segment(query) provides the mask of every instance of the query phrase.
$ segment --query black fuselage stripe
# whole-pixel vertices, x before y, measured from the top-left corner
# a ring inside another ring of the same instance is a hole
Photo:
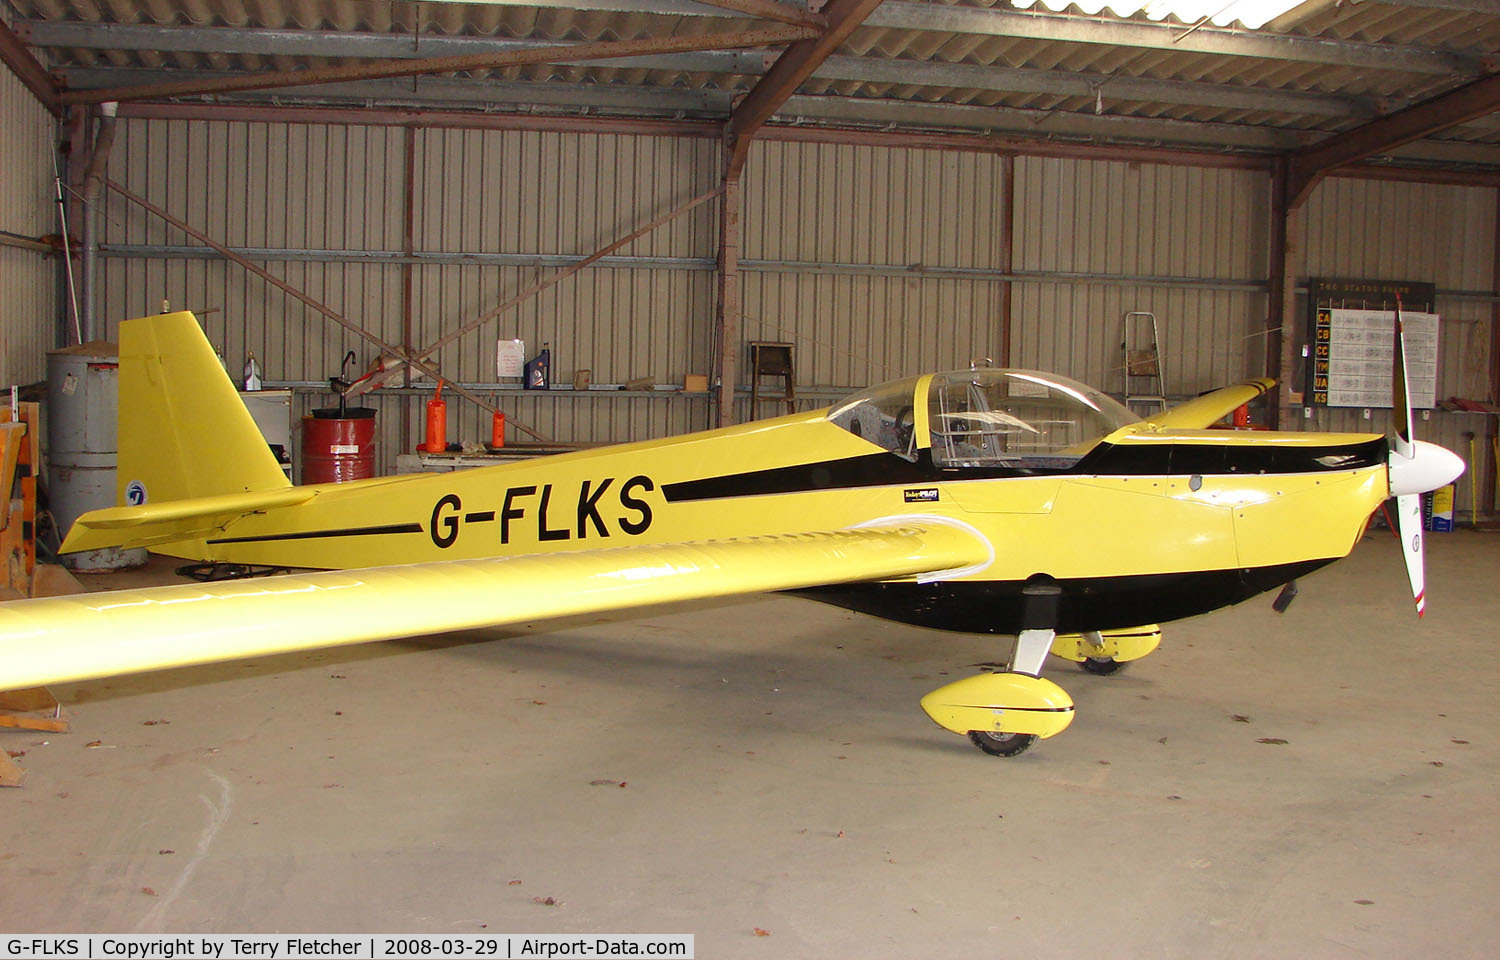
[[[1138,628],[1141,624],[1162,623],[1208,612],[1243,601],[1329,564],[1336,558],[1323,558],[1261,567],[1057,580],[1062,591],[1054,621],[1046,625],[1060,633]],[[970,633],[1013,635],[1028,626],[1027,580],[955,580],[926,583],[884,581],[841,584],[799,589],[791,593],[889,620],[925,627]]]
[[[1035,707],[1006,706],[994,704],[964,704],[955,706],[959,709],[992,709],[1007,712],[1052,713],[1066,713],[1075,711],[1074,706],[1047,708]]]
[[[207,544],[230,544],[345,537],[416,533],[424,533],[424,527],[419,523],[404,523],[379,526],[312,531],[229,538],[209,539]]]
[[[861,487],[929,485],[942,482],[1039,477],[1103,476],[1242,476],[1322,473],[1370,467],[1387,462],[1386,439],[1376,438],[1366,441],[1330,446],[1275,446],[1228,444],[1101,444],[1067,468],[1011,467],[937,468],[929,450],[922,450],[914,463],[889,452],[664,484],[662,490],[668,503]]]

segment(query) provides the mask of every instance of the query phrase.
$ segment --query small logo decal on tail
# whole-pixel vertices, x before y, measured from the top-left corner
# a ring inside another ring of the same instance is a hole
[[[143,483],[137,480],[133,480],[127,486],[125,490],[125,501],[128,506],[140,506],[146,504],[148,499],[146,487]]]

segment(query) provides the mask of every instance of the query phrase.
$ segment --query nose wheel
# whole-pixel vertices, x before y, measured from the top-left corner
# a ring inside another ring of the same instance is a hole
[[[1089,673],[1102,676],[1114,674],[1124,667],[1124,663],[1109,657],[1087,657],[1079,664],[1082,669]]]
[[[1039,739],[1036,734],[1009,733],[994,731],[971,730],[967,733],[970,741],[982,751],[992,756],[1007,757],[1017,756],[1031,747]]]

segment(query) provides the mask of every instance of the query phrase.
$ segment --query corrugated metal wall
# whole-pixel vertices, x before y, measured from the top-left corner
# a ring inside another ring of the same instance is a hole
[[[121,120],[110,162],[110,175],[129,189],[228,246],[339,250],[400,250],[402,232],[401,131],[376,128]],[[160,311],[165,300],[172,309],[194,309],[236,371],[250,350],[258,356],[268,379],[311,380],[334,374],[346,349],[368,356],[362,341],[237,266],[218,259],[124,259],[107,256],[101,310],[113,337],[118,320]],[[271,262],[263,264],[269,272],[388,340],[401,338],[400,266],[333,262]],[[105,244],[197,246],[189,238],[150,213],[110,192]]]
[[[131,119],[120,122],[110,170],[126,187],[230,247],[272,248],[260,262],[270,273],[396,346],[404,342],[404,269],[412,272],[412,344],[420,348],[491,309],[556,266],[465,264],[452,255],[405,268],[407,140],[411,136],[414,207],[410,233],[414,254],[583,256],[717,184],[717,151],[707,142],[666,138],[318,125]],[[685,372],[706,373],[713,311],[712,259],[717,237],[713,204],[707,204],[620,250],[619,255],[696,261],[587,269],[442,349],[438,358],[443,373],[461,382],[494,383],[496,337],[523,338],[529,354],[550,343],[555,382],[570,382],[576,369],[591,369],[596,383],[653,375],[659,384],[681,384]],[[379,350],[236,265],[173,250],[194,242],[143,209],[110,195],[103,312],[110,322],[159,310],[163,301],[197,311],[236,373],[250,350],[259,358],[267,381],[318,382],[338,372],[346,351],[355,351],[361,372]],[[602,393],[500,396],[509,417],[557,440],[629,440],[682,432],[707,422],[705,402],[663,393],[659,398]],[[389,472],[399,448],[420,436],[421,403],[381,400],[382,467]],[[459,400],[450,407],[450,439],[488,439],[488,413]],[[302,398],[302,410],[331,402],[330,396]]]
[[[568,258],[584,255],[718,184],[719,148],[713,140],[543,132],[446,130],[131,119],[121,122],[111,170],[130,187],[230,245],[275,248],[266,268],[394,344],[403,341],[404,275],[410,272],[414,344],[420,346],[491,309]],[[871,382],[1001,355],[1006,160],[991,154],[843,144],[756,142],[744,177],[742,339],[792,341],[806,406]],[[1121,387],[1121,325],[1126,311],[1151,311],[1161,322],[1169,394],[1182,396],[1264,372],[1267,179],[1253,170],[1019,156],[1014,162],[1012,364],[1060,371],[1117,393]],[[491,383],[496,336],[552,345],[555,382],[588,368],[599,383],[653,375],[659,384],[678,384],[685,373],[711,373],[717,206],[711,202],[621,250],[617,261],[587,269],[441,351],[441,367],[462,381]],[[271,380],[320,381],[334,373],[347,349],[368,363],[375,349],[236,267],[159,248],[188,243],[180,233],[112,196],[107,226],[106,315],[115,319],[158,309],[162,299],[202,311],[235,370],[254,349]],[[1431,280],[1444,290],[1488,291],[1496,192],[1485,189],[1330,179],[1309,201],[1304,274]],[[608,441],[667,435],[707,424],[706,401],[666,394],[502,395],[507,414],[557,440]],[[1451,299],[1438,305],[1445,315],[1443,395],[1485,396],[1489,306],[1479,299]],[[419,437],[420,398],[381,401],[386,470],[400,445]],[[469,403],[453,404],[451,437],[486,438],[488,418]],[[1433,433],[1458,450],[1464,423],[1442,414]],[[404,207],[409,148],[415,212],[408,226]],[[1360,428],[1344,414],[1328,414],[1326,426]],[[416,265],[398,262],[409,234]]]
[[[795,342],[799,377],[804,383],[854,385],[940,368],[965,367],[973,358],[1001,356],[1004,160],[997,155],[826,144],[766,143],[754,148],[746,173],[743,257],[756,271],[746,275],[745,338]],[[1158,318],[1169,363],[1167,393],[1188,395],[1263,371],[1265,311],[1266,177],[1247,171],[1115,162],[1020,158],[1015,161],[1014,274],[1047,276],[1015,282],[1011,364],[1059,371],[1113,391],[1122,388],[1122,318],[1127,311],[1152,311]],[[754,261],[791,262],[781,269]]]
[[[29,238],[57,232],[52,170],[53,146],[56,130],[53,118],[9,70],[0,68],[0,167],[0,229]],[[0,244],[0,290],[5,290],[5,301],[0,311],[0,386],[39,381],[45,374],[45,353],[54,347],[57,327],[56,259],[36,251]]]
[[[745,171],[742,257],[749,269],[743,276],[743,338],[794,343],[797,380],[805,384],[858,386],[935,368],[966,367],[973,357],[1000,355],[1000,282],[976,276],[959,279],[922,275],[932,267],[995,272],[1001,268],[1003,160],[995,155],[813,143],[760,143],[753,148]]]
[[[1123,390],[1122,344],[1124,315],[1132,310],[1154,313],[1160,331],[1168,396],[1192,395],[1263,371],[1266,261],[1266,177],[1254,171],[1133,163],[1020,157],[1016,163],[1016,270],[1092,275],[1067,282],[1030,282],[1017,286],[1014,363],[1065,373],[1115,393]],[[1100,282],[1098,275],[1168,278],[1182,282]]]
[[[419,132],[415,168],[419,208],[414,248],[481,254],[583,256],[599,249],[718,185],[717,151],[710,141],[665,138],[526,132],[436,130]],[[619,383],[650,376],[660,385],[681,385],[686,373],[708,373],[714,290],[713,273],[668,262],[713,258],[717,240],[715,205],[709,202],[620,249],[615,256],[661,259],[657,265],[586,269],[518,305],[499,320],[451,344],[440,354],[441,366],[466,381],[494,380],[496,337],[524,339],[529,356],[550,343],[554,382],[570,383],[576,370],[590,369],[595,383]],[[630,440],[683,432],[706,423],[705,405],[668,394],[658,397],[615,397],[595,390],[586,396],[556,395],[509,400],[507,412],[554,438],[583,441]],[[555,271],[557,267],[424,265],[415,270],[417,341],[425,344],[487,312],[520,290]],[[464,424],[464,437],[489,436],[488,420]]]
[[[1440,292],[1436,307],[1441,317],[1437,396],[1500,400],[1490,396],[1487,367],[1495,307],[1480,299],[1442,295],[1441,291],[1490,292],[1493,285],[1496,189],[1328,178],[1314,192],[1305,206],[1305,276],[1316,277],[1403,280],[1435,283]],[[1476,433],[1475,460],[1491,455],[1486,449],[1487,416],[1436,411],[1416,426],[1419,437],[1444,445],[1469,461],[1470,447],[1464,432]],[[1375,410],[1368,422],[1360,410],[1316,410],[1309,426],[1334,430],[1381,430],[1387,422],[1387,411]],[[1457,482],[1457,508],[1466,515],[1470,503],[1470,472]]]

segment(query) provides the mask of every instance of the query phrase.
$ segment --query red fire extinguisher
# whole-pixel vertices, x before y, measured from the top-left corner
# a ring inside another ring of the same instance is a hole
[[[502,448],[505,443],[505,435],[506,417],[503,411],[494,411],[492,419],[492,437],[490,445],[493,448]]]
[[[424,451],[433,453],[445,451],[447,446],[446,439],[446,402],[440,398],[443,382],[440,378],[433,399],[426,403],[426,438],[422,447]]]

